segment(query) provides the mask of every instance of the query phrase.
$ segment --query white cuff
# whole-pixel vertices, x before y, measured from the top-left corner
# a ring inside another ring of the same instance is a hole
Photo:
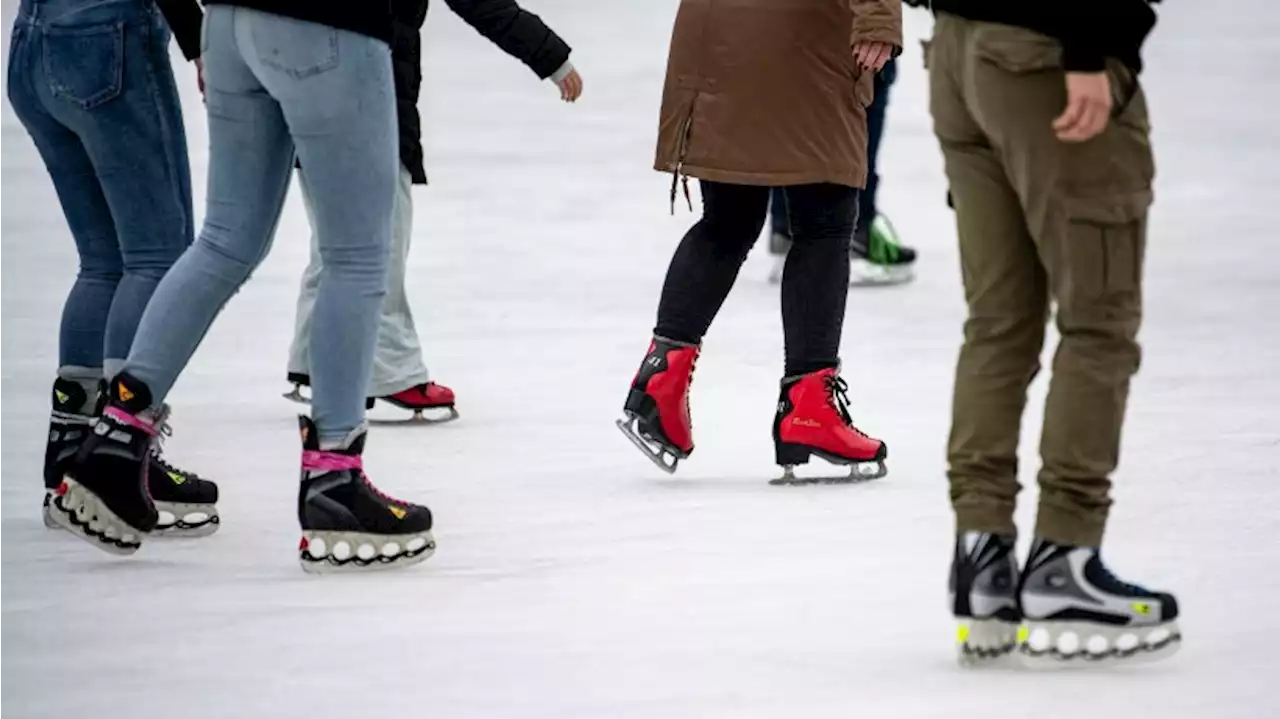
[[[566,60],[563,65],[550,76],[550,79],[554,82],[558,84],[570,73],[575,69],[571,61],[572,60]]]

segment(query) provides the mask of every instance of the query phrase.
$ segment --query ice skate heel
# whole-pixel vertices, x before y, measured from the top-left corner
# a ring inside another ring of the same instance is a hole
[[[655,337],[637,374],[624,404],[623,416],[614,423],[628,439],[658,467],[669,474],[674,473],[680,460],[686,459],[693,451],[689,405],[689,389],[699,350],[698,346]]]
[[[975,667],[986,665],[1011,655],[1016,648],[1021,617],[1017,604],[1017,570],[1014,537],[989,533],[969,531],[960,533],[956,539],[948,586],[953,615],[957,622],[956,651],[960,666]]]
[[[309,375],[302,373],[289,372],[287,376],[287,381],[293,385],[292,389],[282,395],[285,398],[301,404],[309,404],[310,399],[302,394],[302,387],[310,387],[310,379]]]
[[[887,456],[887,447],[883,442],[869,437],[855,427],[847,409],[847,386],[836,369],[832,368],[805,375],[783,379],[773,430],[776,462],[783,468],[783,475],[769,483],[777,485],[842,484],[862,482],[884,477],[887,472],[884,462]],[[800,477],[795,474],[795,467],[808,463],[811,456],[816,456],[834,465],[850,467],[847,475]]]
[[[310,574],[376,570],[411,566],[431,557],[437,547],[432,534],[433,516],[427,507],[392,498],[374,487],[362,470],[362,456],[366,435],[364,426],[357,428],[336,448],[321,451],[315,425],[307,417],[299,417],[303,446],[298,512],[302,535],[299,545],[299,559],[302,569]]]
[[[1178,624],[1178,604],[1172,594],[1152,591],[1119,580],[1104,566],[1097,548],[1065,546],[1038,539],[1034,546],[1025,571],[1020,597],[1026,625],[1019,637],[1019,655],[1024,665],[1036,669],[1054,669],[1093,665],[1146,663],[1170,657],[1180,648],[1182,637]]]

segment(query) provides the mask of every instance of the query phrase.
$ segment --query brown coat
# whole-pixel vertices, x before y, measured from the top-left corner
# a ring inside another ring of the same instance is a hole
[[[902,47],[901,0],[681,0],[673,31],[662,102],[655,169],[712,181],[761,186],[831,183],[861,188],[865,185],[867,157],[866,108],[872,100],[872,76],[858,67],[850,46],[859,41],[879,41]]]

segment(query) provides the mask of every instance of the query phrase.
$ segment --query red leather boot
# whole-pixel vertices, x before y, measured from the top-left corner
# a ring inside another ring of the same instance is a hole
[[[689,401],[689,389],[699,350],[699,346],[655,337],[633,382],[624,406],[625,418],[617,420],[617,425],[630,440],[656,464],[666,472],[673,473],[680,459],[686,458],[693,450]]]
[[[773,430],[777,463],[784,467],[784,476],[772,483],[791,484],[854,482],[879,478],[887,473],[884,463],[887,453],[886,443],[868,436],[856,428],[848,411],[847,386],[834,367],[783,380]],[[808,463],[810,455],[815,455],[833,464],[851,466],[848,477],[805,479],[794,476],[794,466]]]

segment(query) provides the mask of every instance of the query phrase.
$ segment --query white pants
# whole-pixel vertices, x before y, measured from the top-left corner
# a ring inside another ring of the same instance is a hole
[[[429,378],[405,289],[406,267],[413,225],[412,183],[410,173],[401,166],[395,200],[386,294],[380,315],[376,349],[369,391],[371,397],[387,396],[426,382]],[[310,263],[304,272],[298,304],[295,334],[291,345],[288,369],[290,373],[310,374],[310,334],[312,330],[312,314],[322,266],[313,207],[304,172],[299,172],[299,182],[312,231],[310,243]]]

